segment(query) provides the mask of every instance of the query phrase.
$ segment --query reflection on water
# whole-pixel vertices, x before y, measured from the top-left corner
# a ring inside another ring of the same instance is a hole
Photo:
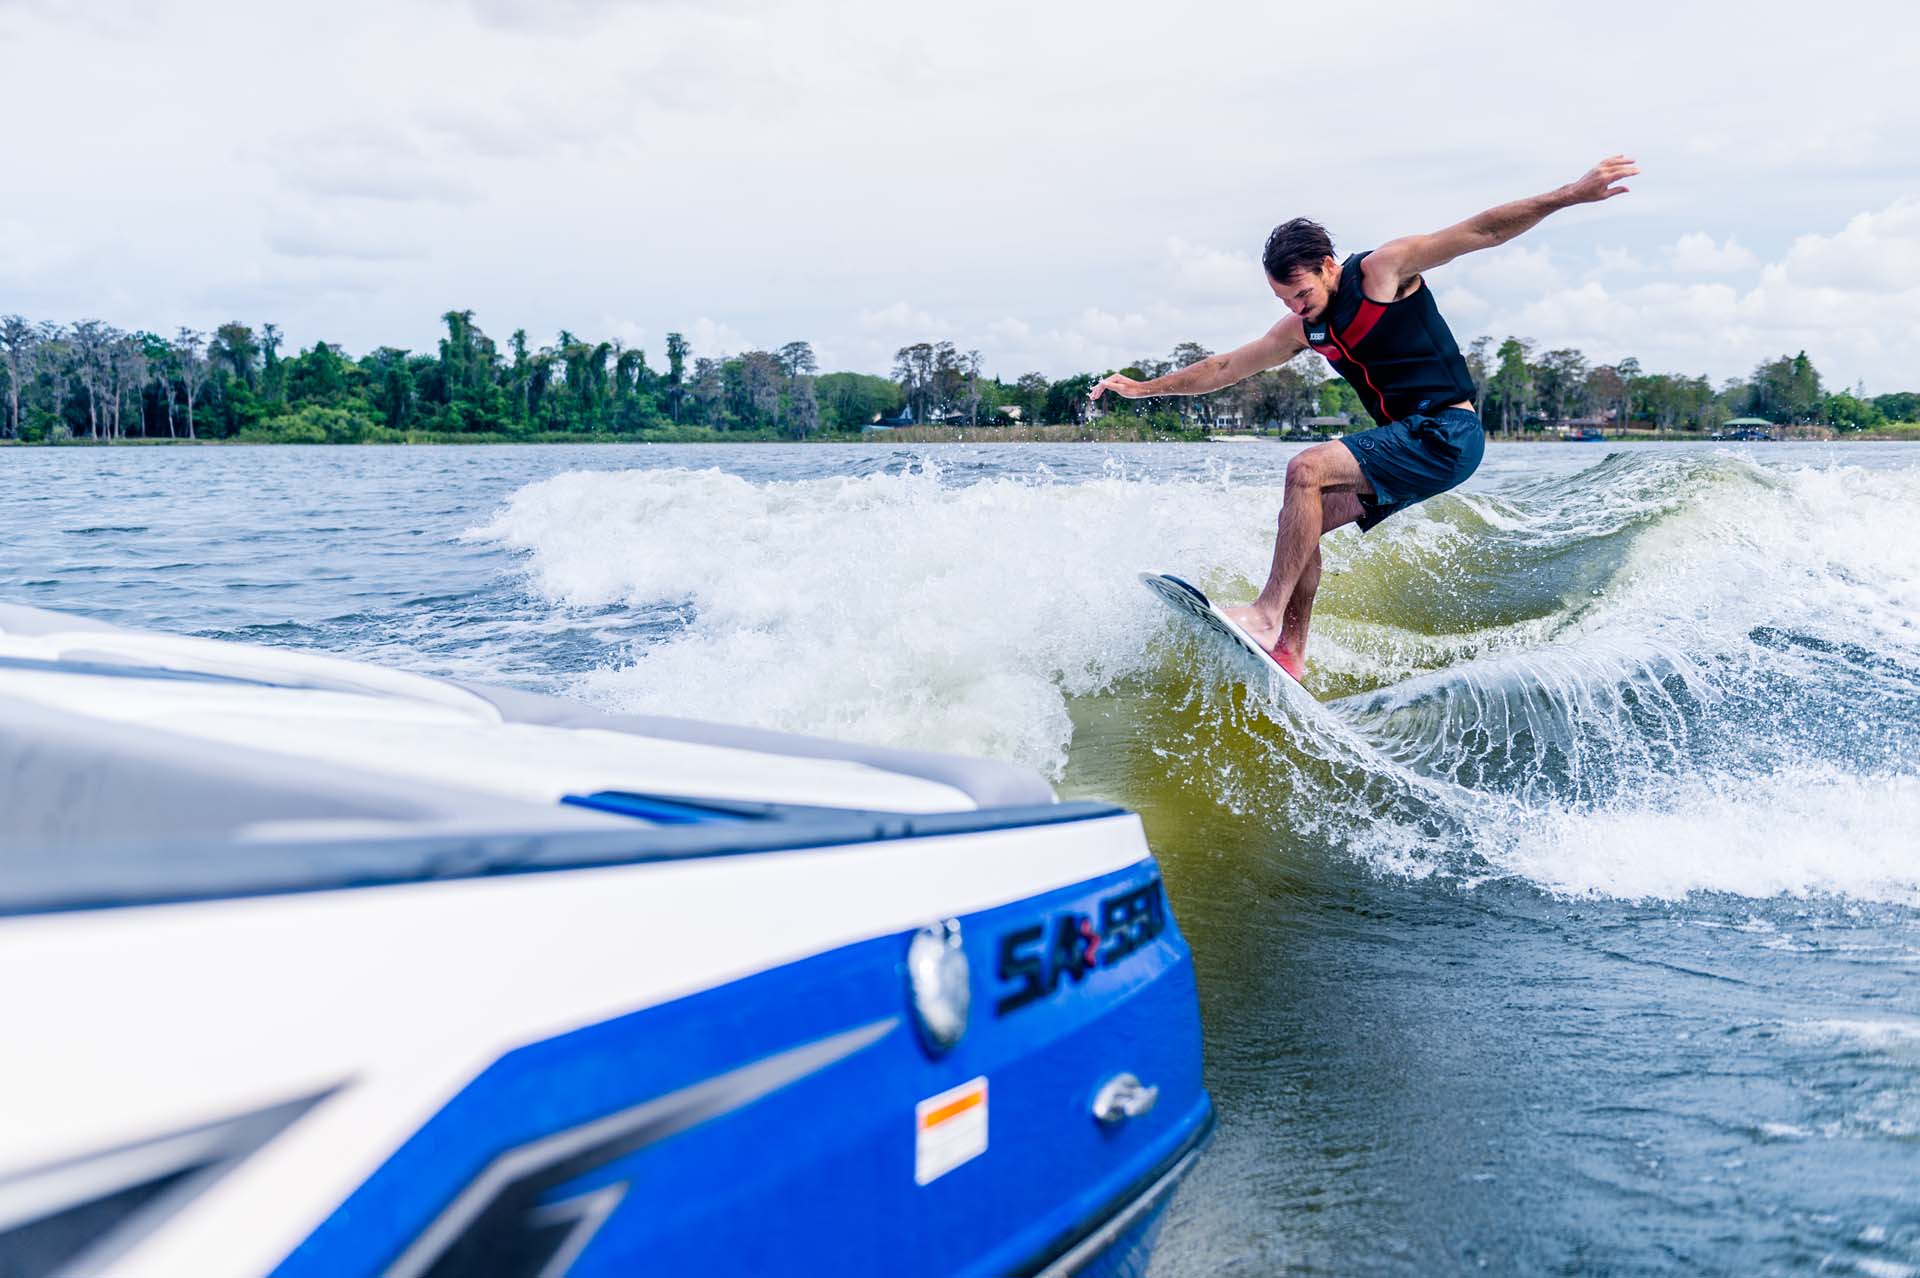
[[[1136,583],[1140,569],[1177,569],[1225,600],[1250,595],[1266,562],[1287,448],[1139,447],[73,450],[0,453],[0,597],[160,628],[338,651],[415,669],[570,692],[604,704],[1012,757],[1053,775],[1065,795],[1113,797],[1142,812],[1198,957],[1220,1136],[1169,1216],[1155,1274],[1804,1271],[1920,1274],[1920,913],[1920,541],[1889,534],[1920,518],[1920,448],[1495,448],[1473,483],[1364,535],[1330,537],[1308,678],[1320,709],[1291,716],[1247,692]]]

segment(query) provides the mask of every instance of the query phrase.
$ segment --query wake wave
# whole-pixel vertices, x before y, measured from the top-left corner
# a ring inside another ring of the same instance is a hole
[[[567,474],[523,488],[477,537],[525,551],[529,584],[550,608],[645,610],[654,620],[630,662],[594,672],[582,691],[603,704],[1009,758],[1053,774],[1110,772],[1088,753],[1144,747],[1166,773],[1231,810],[1284,814],[1288,824],[1395,872],[1517,875],[1554,892],[1673,897],[1691,891],[1830,893],[1920,902],[1920,796],[1912,760],[1920,757],[1920,540],[1889,534],[1920,516],[1920,474],[1911,468],[1766,468],[1734,456],[1650,450],[1612,455],[1575,473],[1532,477],[1432,500],[1363,537],[1349,529],[1328,537],[1308,678],[1326,713],[1288,722],[1231,684],[1134,578],[1142,568],[1177,568],[1218,598],[1249,598],[1264,575],[1280,493],[1278,473],[1240,474],[1223,464],[1177,479],[1112,466],[1091,481],[926,460],[831,478],[755,484],[714,470]],[[1075,735],[1094,708],[1125,727]]]

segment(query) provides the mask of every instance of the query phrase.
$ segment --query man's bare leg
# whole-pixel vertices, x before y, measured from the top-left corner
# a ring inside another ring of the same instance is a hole
[[[1268,648],[1275,660],[1297,680],[1304,676],[1304,656],[1314,597],[1321,578],[1322,558],[1317,545],[1286,604],[1280,638]]]
[[[1280,639],[1270,650],[1278,663],[1298,680],[1304,675],[1304,658],[1314,599],[1321,579],[1322,561],[1317,543],[1306,569],[1298,580],[1285,608]],[[1358,520],[1364,511],[1358,496],[1350,492],[1336,491],[1326,493],[1322,502],[1323,534]]]
[[[1348,448],[1340,442],[1328,442],[1303,451],[1290,461],[1268,583],[1251,605],[1222,609],[1298,678],[1303,667],[1306,634],[1320,574],[1318,540],[1323,533],[1359,519],[1362,510],[1359,495],[1374,491]],[[1296,605],[1295,596],[1302,585],[1306,587]]]

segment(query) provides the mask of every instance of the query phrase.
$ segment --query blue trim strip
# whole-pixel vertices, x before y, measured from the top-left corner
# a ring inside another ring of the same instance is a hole
[[[708,822],[739,822],[753,818],[738,812],[626,792],[601,791],[586,795],[565,795],[560,804],[628,816],[662,825],[684,825]]]

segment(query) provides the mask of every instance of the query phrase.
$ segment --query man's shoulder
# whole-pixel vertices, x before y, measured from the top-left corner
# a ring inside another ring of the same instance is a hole
[[[1395,301],[1402,300],[1420,288],[1420,276],[1416,273],[1410,276],[1403,273],[1404,265],[1394,253],[1369,250],[1353,256],[1360,269],[1357,273],[1362,284],[1362,294],[1370,300],[1385,298]]]

